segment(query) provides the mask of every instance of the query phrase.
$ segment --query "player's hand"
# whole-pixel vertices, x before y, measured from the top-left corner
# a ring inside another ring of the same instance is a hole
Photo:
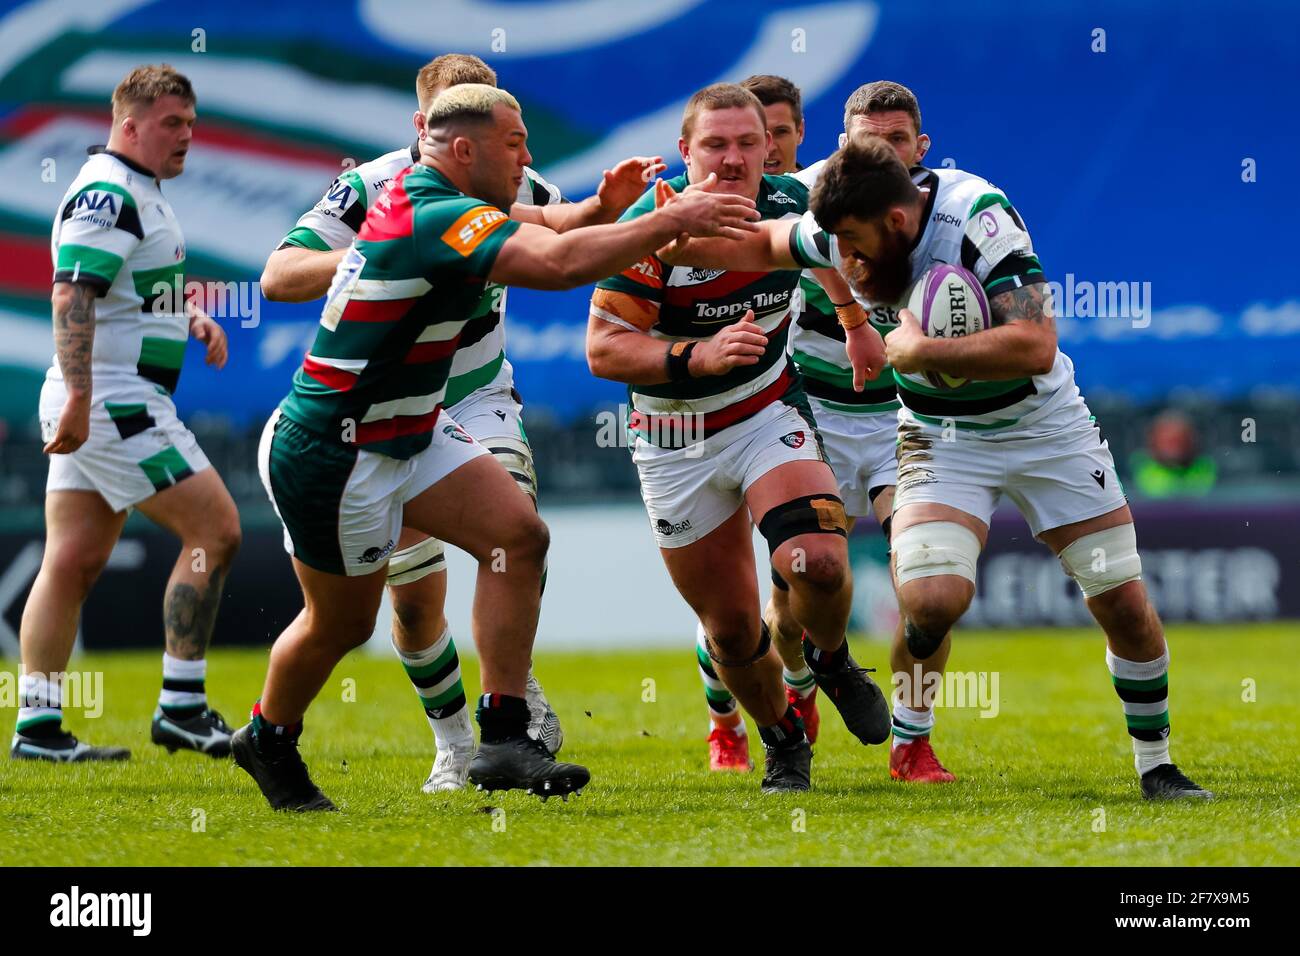
[[[644,193],[646,185],[668,168],[661,156],[648,157],[638,156],[623,160],[612,169],[605,170],[596,194],[599,205],[609,215],[617,217]]]
[[[695,189],[690,188],[678,194],[663,180],[656,182],[656,204],[659,212],[671,217],[678,227],[679,241],[683,234],[701,238],[715,237],[733,239],[743,238],[746,233],[759,231],[758,220],[760,216],[752,199],[728,193],[716,193],[711,191],[716,182],[716,174],[712,174]]]
[[[907,308],[899,312],[899,326],[891,332],[884,342],[887,360],[899,373],[912,373],[924,371],[924,352],[931,342],[923,332],[916,317]]]
[[[736,367],[757,364],[766,351],[768,338],[760,326],[755,323],[753,310],[749,310],[739,321],[723,328],[710,339],[699,344],[692,352],[690,369],[692,376],[721,375]]]
[[[853,387],[856,392],[862,392],[866,382],[877,380],[886,362],[886,344],[878,332],[867,321],[850,330],[846,330],[846,349],[853,371]]]
[[[44,454],[68,454],[74,452],[86,442],[89,436],[91,399],[88,393],[78,396],[69,394],[61,411],[55,435],[43,448]]]
[[[219,370],[225,367],[228,355],[227,335],[217,322],[201,312],[196,311],[191,319],[190,331],[194,338],[206,345],[205,363],[210,366],[215,365]]]

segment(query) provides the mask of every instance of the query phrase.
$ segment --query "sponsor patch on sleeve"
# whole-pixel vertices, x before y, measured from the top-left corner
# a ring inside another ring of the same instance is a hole
[[[463,257],[469,257],[485,239],[509,220],[509,214],[489,204],[466,210],[441,236],[442,241]]]

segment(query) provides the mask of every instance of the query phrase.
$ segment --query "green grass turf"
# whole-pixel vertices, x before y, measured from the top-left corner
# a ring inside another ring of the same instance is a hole
[[[7,865],[487,864],[654,865],[925,864],[1254,865],[1299,863],[1295,761],[1300,748],[1300,689],[1294,624],[1236,627],[1181,627],[1171,631],[1174,757],[1194,779],[1220,794],[1214,804],[1148,804],[1140,798],[1119,703],[1108,681],[1098,634],[959,633],[951,667],[999,672],[999,714],[982,719],[976,709],[940,709],[934,739],[938,753],[960,782],[942,787],[899,784],[888,779],[886,749],[859,746],[825,704],[812,793],[765,798],[758,793],[759,775],[710,774],[706,769],[706,714],[688,635],[679,651],[540,654],[535,666],[567,730],[563,756],[589,765],[595,779],[580,798],[545,803],[523,794],[421,794],[432,757],[431,732],[396,660],[353,655],[341,664],[309,715],[303,749],[315,779],[343,812],[303,816],[272,813],[246,776],[233,765],[186,752],[170,756],[147,741],[160,676],[157,652],[86,656],[74,666],[104,671],[106,707],[100,719],[71,716],[70,728],[94,742],[131,745],[134,755],[127,765],[63,766],[7,761],[0,765],[0,855]],[[213,704],[239,724],[262,683],[266,652],[216,650],[208,684]],[[855,652],[863,665],[886,668],[885,647],[858,643]],[[345,678],[355,679],[356,702],[343,702]],[[1257,701],[1243,702],[1243,680],[1253,679]],[[465,662],[467,686],[477,687],[473,661]],[[643,701],[646,679],[654,680],[654,702]],[[206,829],[195,833],[197,811],[205,815]]]

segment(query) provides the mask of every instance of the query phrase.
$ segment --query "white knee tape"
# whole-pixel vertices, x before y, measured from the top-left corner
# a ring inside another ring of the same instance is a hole
[[[392,585],[402,585],[411,583],[433,573],[446,570],[445,556],[443,543],[435,538],[427,538],[415,545],[394,552],[390,558],[387,569],[387,584]]]
[[[942,521],[928,521],[891,533],[891,550],[895,557],[895,570],[899,586],[913,579],[944,575],[958,575],[974,583],[976,579],[976,564],[981,549],[978,537],[967,528],[954,522]]]
[[[537,500],[537,479],[530,446],[522,439],[500,436],[490,436],[482,442],[512,476],[521,489],[533,499],[535,504]]]
[[[1085,597],[1094,597],[1130,581],[1138,580],[1141,576],[1141,564],[1134,525],[1129,523],[1080,537],[1060,552],[1059,558],[1065,570],[1078,584]]]

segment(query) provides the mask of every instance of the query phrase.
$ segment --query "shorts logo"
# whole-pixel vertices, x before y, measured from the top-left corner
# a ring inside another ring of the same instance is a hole
[[[1105,475],[1103,470],[1098,469],[1091,472],[1093,479],[1098,483],[1099,487],[1104,488],[1105,484]]]
[[[441,236],[441,240],[463,257],[471,255],[484,239],[509,220],[508,214],[493,206],[483,205],[469,210],[460,216]]]
[[[506,413],[502,410],[494,410],[494,414],[502,421],[504,422],[506,418]]]
[[[798,449],[804,446],[806,440],[805,433],[801,431],[798,431],[782,436],[780,440],[786,445],[793,449]]]
[[[670,522],[665,519],[658,519],[655,524],[655,529],[660,535],[669,536],[691,530],[691,521],[687,519],[675,524]]]
[[[473,440],[470,435],[457,425],[448,425],[443,427],[443,433],[449,437],[465,443],[472,443]]]
[[[358,557],[359,563],[374,564],[384,559],[391,553],[395,546],[395,541],[391,539],[382,547],[371,547]]]

